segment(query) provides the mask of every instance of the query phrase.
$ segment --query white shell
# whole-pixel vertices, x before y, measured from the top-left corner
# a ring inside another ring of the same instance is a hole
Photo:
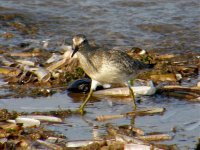
[[[27,116],[22,116],[20,117],[27,118],[34,119],[42,121],[53,122],[58,122],[58,123],[63,121],[60,119],[60,118],[52,116],[38,115],[29,115]]]
[[[151,147],[147,145],[136,144],[130,143],[132,144],[125,144],[124,149],[125,150],[151,150]]]
[[[129,91],[128,87],[123,87],[119,88],[115,88],[102,90],[96,91],[95,90],[94,95],[101,95],[116,96],[127,96],[129,95]],[[155,94],[156,90],[157,89],[153,86],[135,86],[137,87],[132,87],[133,91],[135,96],[144,95],[151,95]]]
[[[33,127],[34,126],[38,127],[40,125],[40,121],[35,119],[30,118],[18,117],[15,119],[16,123],[22,123],[24,128],[29,127]]]

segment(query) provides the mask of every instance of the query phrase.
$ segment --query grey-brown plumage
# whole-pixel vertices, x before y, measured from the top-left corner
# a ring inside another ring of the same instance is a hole
[[[91,77],[92,80],[91,91],[87,99],[86,104],[92,93],[92,90],[94,90],[97,83],[105,84],[106,83],[126,83],[131,79],[135,77],[138,73],[146,68],[148,68],[148,65],[147,65],[142,62],[138,60],[134,59],[124,52],[122,51],[117,50],[102,48],[96,47],[98,48],[91,47],[89,43],[84,35],[75,35],[73,39],[73,45],[74,53],[73,51],[72,57],[77,51],[77,56],[79,60],[80,64],[80,65],[87,75]],[[133,95],[133,92],[129,86],[130,91]],[[80,107],[84,109],[84,106]]]
[[[81,66],[88,76],[89,76],[93,79],[101,83],[123,83],[133,78],[141,71],[146,68],[148,68],[148,65],[147,65],[142,62],[138,60],[134,59],[124,52],[123,51],[115,50],[111,50],[104,48],[94,48],[90,46],[85,36],[83,35],[78,35],[73,38],[75,42],[74,43],[74,47],[78,48],[78,50],[77,55]],[[84,41],[82,43],[78,43],[81,38],[82,40],[80,41]]]

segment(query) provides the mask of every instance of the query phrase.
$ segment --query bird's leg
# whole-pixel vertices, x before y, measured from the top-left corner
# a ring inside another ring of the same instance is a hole
[[[130,94],[133,100],[133,110],[136,110],[137,107],[136,104],[134,93],[133,89],[130,87],[133,85],[134,79],[131,86],[131,84],[128,80],[128,86]]]
[[[93,91],[94,90],[90,88],[90,90],[86,98],[81,106],[80,105],[79,111],[82,115],[84,112],[84,108],[87,103],[92,95]]]
[[[89,93],[88,94],[82,105],[80,106],[79,111],[82,115],[84,112],[84,108],[87,103],[92,95],[93,91],[97,88],[96,87],[99,83],[97,81],[93,80],[92,81]]]

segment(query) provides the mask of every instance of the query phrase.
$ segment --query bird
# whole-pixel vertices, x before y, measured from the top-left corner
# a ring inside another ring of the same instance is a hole
[[[72,47],[73,53],[72,51],[71,57],[72,57],[76,54],[77,57],[79,62],[80,66],[84,71],[91,79],[92,80],[90,90],[87,96],[82,104],[79,109],[79,111],[82,115],[84,112],[84,108],[87,103],[92,95],[93,91],[96,89],[97,85],[110,84],[125,84],[129,89],[130,94],[133,100],[133,108],[135,111],[137,107],[134,95],[134,92],[131,87],[131,83],[130,80],[135,78],[138,74],[148,68],[152,68],[153,67],[148,64],[146,64],[139,60],[133,58],[123,51],[114,49],[110,49],[98,46],[96,47],[91,46],[85,35],[81,34],[76,34],[72,39]]]

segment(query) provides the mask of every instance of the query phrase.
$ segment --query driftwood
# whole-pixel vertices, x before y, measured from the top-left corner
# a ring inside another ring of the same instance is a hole
[[[37,140],[37,142],[42,145],[43,145],[49,149],[54,150],[63,150],[63,147],[62,147],[58,145],[54,144],[41,140]]]
[[[99,121],[104,121],[112,119],[116,119],[125,117],[129,116],[133,116],[137,115],[139,116],[150,115],[163,113],[165,110],[165,108],[146,108],[148,109],[138,110],[134,111],[120,114],[116,115],[101,115],[96,117],[96,120]]]
[[[200,94],[200,87],[190,87],[176,86],[170,85],[172,86],[165,86],[160,88],[160,90],[167,91],[178,91],[193,92],[199,94]]]
[[[155,81],[153,82],[164,81],[169,81],[174,82],[178,81],[182,78],[181,74],[175,74],[171,73],[169,74],[164,74],[156,75],[152,75],[150,76],[151,80]]]
[[[42,52],[38,51],[33,52],[35,51],[31,52],[22,52],[12,53],[8,54],[13,57],[17,57],[15,56],[20,57],[32,57],[41,56],[42,54]]]
[[[96,91],[92,94],[95,96],[129,96],[130,94],[128,87],[120,87],[118,88],[113,88],[107,89]],[[143,95],[151,95],[155,94],[156,90],[155,86],[154,86],[152,81],[150,81],[148,86],[133,86],[131,87],[134,92],[135,97],[136,96]]]
[[[132,136],[126,135],[119,130],[119,128],[110,124],[109,123],[107,130],[108,133],[116,139],[114,140],[124,143],[125,148],[126,146],[126,144],[137,144],[131,147],[133,148],[142,147],[144,146],[149,148],[152,147],[158,149],[159,149],[158,147],[151,144],[150,142],[155,141],[171,140],[173,138],[170,135],[166,134],[160,134],[144,135]]]
[[[18,76],[21,72],[21,70],[17,68],[11,67],[0,67],[0,74],[7,76],[11,76],[12,77],[13,76],[14,77]]]
[[[195,102],[200,102],[200,87],[191,87],[175,86],[165,86],[160,88],[159,87],[158,92],[160,92],[166,95],[176,97],[176,98],[180,98]]]
[[[166,134],[153,134],[155,135],[150,135],[138,136],[139,139],[145,141],[160,141],[167,140],[171,140],[172,138],[170,135]]]

